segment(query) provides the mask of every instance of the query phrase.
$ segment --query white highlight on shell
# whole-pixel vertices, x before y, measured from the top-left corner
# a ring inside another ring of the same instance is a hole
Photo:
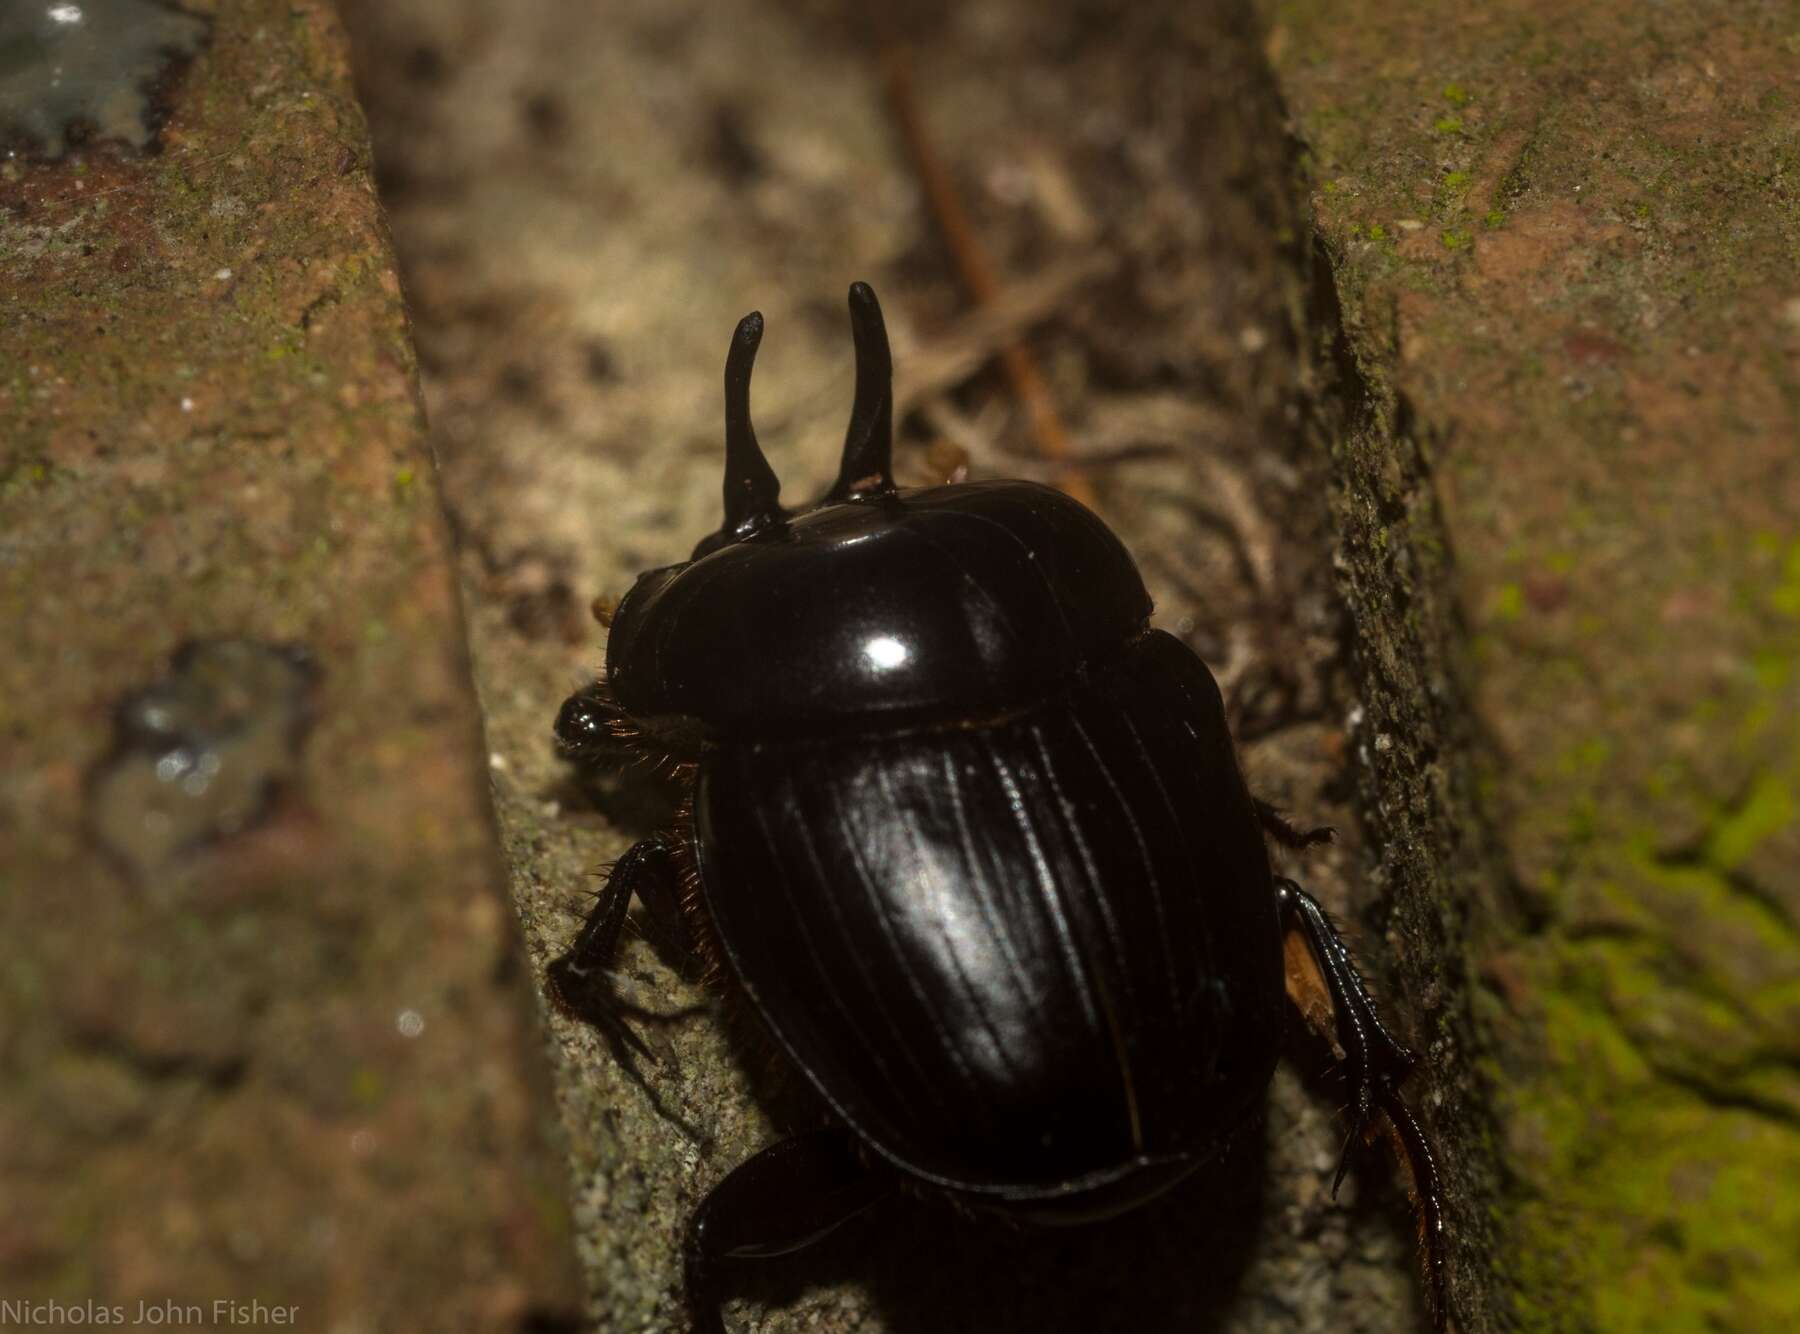
[[[891,670],[901,666],[908,660],[909,653],[905,644],[890,636],[879,636],[868,641],[864,646],[863,652],[870,665],[879,671]]]

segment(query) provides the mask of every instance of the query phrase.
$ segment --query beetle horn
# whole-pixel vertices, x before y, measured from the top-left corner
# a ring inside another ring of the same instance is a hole
[[[726,457],[723,490],[724,522],[718,536],[720,545],[745,538],[770,525],[780,523],[784,516],[779,503],[780,482],[761,450],[753,428],[750,411],[750,383],[754,362],[765,326],[761,312],[751,312],[738,323],[728,353],[725,370]]]
[[[892,492],[895,488],[892,472],[892,364],[888,337],[879,305],[871,286],[859,281],[851,285],[848,298],[855,351],[856,373],[855,395],[838,478],[825,497],[827,502],[843,501],[855,495]]]

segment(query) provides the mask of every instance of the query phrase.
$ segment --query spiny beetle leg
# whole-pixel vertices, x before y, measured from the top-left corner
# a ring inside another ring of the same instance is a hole
[[[606,1040],[615,1060],[645,1095],[658,1115],[696,1144],[707,1141],[701,1130],[676,1112],[644,1076],[636,1058],[641,1055],[658,1064],[660,1060],[627,1021],[628,1017],[649,1020],[679,1019],[692,1011],[662,1014],[627,1003],[614,992],[611,965],[616,954],[633,893],[660,914],[679,913],[679,877],[671,847],[661,835],[634,844],[614,866],[594,906],[569,950],[550,964],[546,983],[550,997],[562,1010],[596,1028]]]
[[[1334,1197],[1346,1171],[1350,1147],[1361,1137],[1372,1110],[1378,1108],[1385,1115],[1404,1154],[1413,1179],[1423,1261],[1435,1327],[1440,1333],[1447,1328],[1447,1256],[1443,1202],[1435,1161],[1423,1129],[1397,1089],[1416,1062],[1416,1057],[1384,1027],[1369,991],[1354,966],[1345,943],[1319,903],[1294,881],[1279,877],[1275,881],[1279,905],[1287,930],[1298,931],[1330,995],[1337,1038],[1346,1054],[1347,1076],[1357,1091],[1354,1119],[1333,1183]]]
[[[684,1253],[686,1298],[696,1334],[726,1334],[720,1307],[724,1298],[722,1269],[730,1262],[775,1257],[808,1247],[894,1191],[896,1182],[887,1171],[867,1166],[859,1155],[855,1136],[846,1129],[835,1127],[808,1132],[779,1142],[743,1162],[706,1196],[690,1220]]]
[[[611,971],[634,892],[648,904],[676,898],[678,880],[671,849],[660,836],[636,842],[615,864],[599,896],[569,950],[548,966],[548,985],[552,999],[567,1012],[593,1025],[606,1037],[620,1063],[635,1072],[632,1051],[656,1062],[657,1057],[625,1020],[628,1013],[643,1013],[621,1001],[613,992]]]
[[[1414,1181],[1420,1250],[1425,1273],[1436,1334],[1444,1334],[1448,1324],[1448,1256],[1444,1206],[1433,1153],[1428,1139],[1412,1110],[1393,1088],[1383,1084],[1376,1095],[1406,1156]]]
[[[1257,798],[1252,798],[1260,822],[1269,836],[1282,846],[1294,850],[1302,850],[1335,840],[1336,830],[1331,826],[1321,826],[1306,830],[1300,830],[1290,823],[1279,809],[1272,804]]]

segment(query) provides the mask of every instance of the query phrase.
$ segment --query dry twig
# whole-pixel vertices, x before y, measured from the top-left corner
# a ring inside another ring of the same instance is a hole
[[[951,179],[932,148],[912,90],[910,67],[903,47],[897,41],[885,40],[881,48],[881,64],[889,98],[909,153],[966,292],[976,307],[989,307],[1001,298],[1001,287]],[[1016,339],[999,347],[999,359],[1013,391],[1025,408],[1039,453],[1063,467],[1059,484],[1066,494],[1092,507],[1096,498],[1088,476],[1072,465],[1073,449],[1044,379],[1024,342]]]

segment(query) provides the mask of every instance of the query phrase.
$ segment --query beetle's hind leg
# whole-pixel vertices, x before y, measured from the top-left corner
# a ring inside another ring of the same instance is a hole
[[[1371,1111],[1378,1085],[1394,1086],[1403,1080],[1417,1061],[1413,1054],[1384,1028],[1366,986],[1355,969],[1345,943],[1319,903],[1293,880],[1276,878],[1278,903],[1290,932],[1297,930],[1314,967],[1325,983],[1330,1004],[1330,1027],[1346,1054],[1347,1074],[1356,1091],[1357,1101],[1351,1143],[1359,1136]],[[1347,1149],[1333,1180],[1334,1195],[1340,1185],[1347,1167]],[[1317,1025],[1322,1017],[1308,1011],[1307,1017]]]
[[[1443,1198],[1431,1147],[1416,1117],[1397,1091],[1417,1058],[1384,1027],[1369,991],[1354,966],[1345,943],[1318,902],[1293,880],[1276,878],[1277,897],[1286,930],[1290,996],[1312,1026],[1332,1032],[1345,1053],[1346,1074],[1356,1091],[1352,1128],[1333,1181],[1334,1197],[1346,1172],[1350,1147],[1361,1138],[1373,1110],[1385,1115],[1411,1172],[1422,1254],[1435,1328],[1442,1332],[1447,1326],[1447,1258]]]
[[[733,1262],[775,1257],[808,1247],[897,1189],[892,1173],[864,1162],[853,1133],[841,1126],[804,1133],[779,1142],[740,1164],[706,1196],[690,1220],[684,1253],[686,1298],[696,1334],[726,1334],[720,1310],[724,1295],[723,1270]]]

